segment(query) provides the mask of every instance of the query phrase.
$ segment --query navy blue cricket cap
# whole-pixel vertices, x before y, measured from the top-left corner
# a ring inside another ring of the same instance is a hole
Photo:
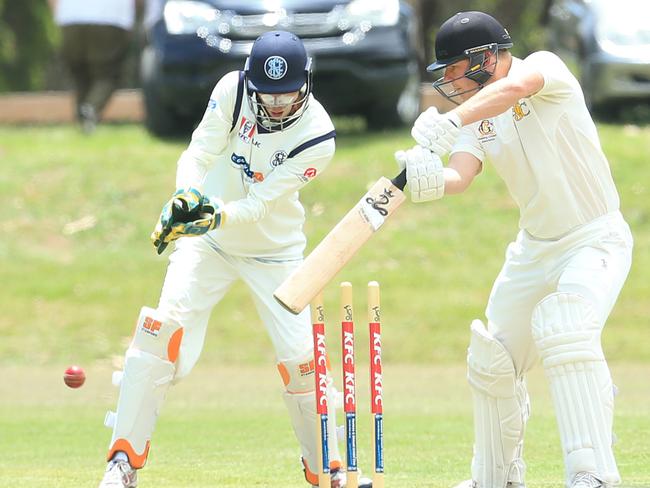
[[[483,12],[474,11],[459,12],[442,24],[436,36],[435,47],[436,62],[427,67],[427,71],[436,71],[467,57],[465,52],[469,49],[496,43],[498,49],[506,49],[512,47],[513,43],[509,33],[495,18]]]
[[[271,31],[261,35],[254,43],[249,57],[246,62],[245,70],[247,78],[248,87],[249,91],[272,94],[277,93],[287,93],[299,90],[307,81],[309,72],[309,60],[302,41],[294,34],[284,31]]]

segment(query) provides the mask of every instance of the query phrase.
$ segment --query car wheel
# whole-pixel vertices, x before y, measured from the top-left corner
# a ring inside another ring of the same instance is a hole
[[[404,89],[397,99],[390,100],[385,103],[377,103],[368,110],[365,116],[369,130],[378,130],[403,126],[413,124],[420,112],[420,78],[417,70],[417,66],[414,66]]]

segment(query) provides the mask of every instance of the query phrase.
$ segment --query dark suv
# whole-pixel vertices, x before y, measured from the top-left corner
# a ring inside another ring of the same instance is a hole
[[[212,88],[221,76],[230,71],[242,69],[255,38],[264,32],[272,30],[288,30],[302,38],[309,54],[313,59],[314,93],[332,115],[362,114],[372,129],[411,123],[419,112],[419,92],[420,78],[417,44],[417,23],[410,5],[396,0],[167,0],[162,7],[160,18],[151,24],[147,33],[149,42],[142,55],[141,67],[147,126],[154,134],[163,135],[190,130],[201,118]]]
[[[550,4],[548,23],[550,48],[562,57],[580,79],[587,103],[594,110],[603,114],[610,114],[624,106],[650,102],[650,0],[553,0]]]

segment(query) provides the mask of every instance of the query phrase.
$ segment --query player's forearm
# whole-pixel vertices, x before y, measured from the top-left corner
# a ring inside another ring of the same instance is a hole
[[[191,187],[196,188],[202,191],[205,178],[210,167],[211,163],[207,157],[202,157],[187,150],[183,152],[178,161],[176,176],[176,189],[186,189]]]
[[[445,195],[458,194],[462,193],[468,188],[471,183],[472,179],[465,177],[459,172],[455,168],[449,167],[444,167],[444,176],[445,182],[444,193]]]
[[[225,206],[224,212],[227,217],[227,225],[249,224],[256,223],[266,216],[268,209],[268,203],[249,195],[248,197],[227,203]]]
[[[506,78],[498,81],[485,87],[465,102],[453,110],[459,117],[464,126],[479,121],[500,115],[511,108],[517,101],[529,95],[527,87],[523,84],[518,82],[514,82]]]
[[[230,121],[224,118],[220,111],[214,110],[209,107],[200,123],[193,133],[191,142],[179,159],[176,177],[176,189],[184,189],[190,187],[201,189],[208,171],[212,168],[218,157],[226,151],[230,129]]]

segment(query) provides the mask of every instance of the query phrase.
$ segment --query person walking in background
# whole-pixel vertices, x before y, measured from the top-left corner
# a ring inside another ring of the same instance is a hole
[[[135,22],[136,10],[135,0],[50,0],[55,12],[55,21],[62,31],[62,58],[74,81],[76,115],[85,133],[93,132],[107,103],[118,85],[127,55]]]
[[[601,332],[631,268],[633,238],[619,210],[619,197],[594,124],[586,106],[579,82],[556,55],[540,50],[522,60],[511,55],[512,40],[506,29],[494,18],[482,12],[460,12],[449,19],[439,28],[435,44],[436,62],[427,69],[445,71],[433,86],[458,107],[442,115],[433,107],[421,114],[411,130],[418,146],[395,154],[399,165],[406,170],[413,201],[426,201],[465,191],[489,159],[520,209],[519,234],[507,249],[505,262],[494,284],[486,308],[487,328],[481,320],[472,321],[467,360],[467,376],[473,395],[474,419],[474,453],[471,465],[472,479],[458,486],[469,488],[523,488],[525,469],[523,458],[524,428],[530,412],[525,376],[540,357],[551,388],[566,470],[566,486],[573,488],[611,487],[621,481],[612,448],[613,399],[614,387],[601,344]],[[440,158],[450,152],[448,165],[444,168]]]
[[[302,261],[306,240],[303,230],[305,214],[297,193],[326,169],[335,151],[335,130],[328,114],[311,93],[311,62],[300,39],[286,31],[271,31],[257,38],[243,70],[227,73],[215,86],[203,117],[188,147],[179,158],[176,175],[176,191],[163,210],[151,238],[159,253],[175,241],[157,310],[143,306],[125,360],[117,412],[106,418],[114,430],[107,457],[108,463],[100,488],[131,488],[137,486],[137,470],[146,463],[156,419],[170,385],[190,373],[201,353],[211,311],[235,281],[242,279],[252,293],[256,307],[275,350],[278,370],[284,386],[283,396],[295,434],[302,451],[302,465],[308,484],[318,484],[314,355],[309,310],[295,316],[273,299],[273,292]],[[347,482],[335,441],[330,444],[331,488],[344,488]],[[335,415],[331,414],[328,429],[331,438],[336,439]],[[327,387],[329,396],[334,396],[334,387]],[[369,486],[367,478],[360,486]],[[268,479],[268,486],[278,486]]]

